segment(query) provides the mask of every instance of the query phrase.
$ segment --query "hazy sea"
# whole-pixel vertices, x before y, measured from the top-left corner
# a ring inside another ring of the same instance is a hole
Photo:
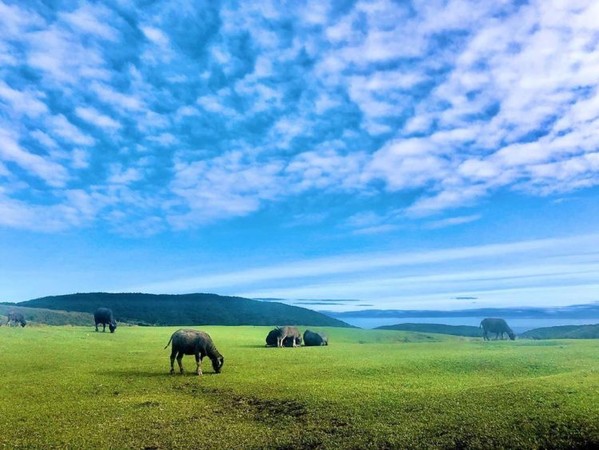
[[[454,325],[463,325],[478,326],[484,317],[423,317],[401,318],[374,318],[352,317],[343,317],[342,320],[352,325],[369,329],[387,325],[393,325],[403,323],[424,323]],[[503,317],[516,334],[532,329],[546,327],[566,325],[574,325],[599,324],[599,318],[577,319],[541,318],[515,318]]]

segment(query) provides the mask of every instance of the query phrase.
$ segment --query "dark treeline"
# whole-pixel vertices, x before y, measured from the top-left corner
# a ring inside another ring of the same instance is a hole
[[[159,295],[136,293],[80,293],[75,294],[45,297],[18,303],[17,305],[26,307],[92,313],[100,306],[111,308],[117,321],[125,321],[133,324],[154,325],[260,325],[270,326],[279,324],[342,327],[349,327],[350,325],[312,310],[273,302],[263,302],[237,297],[221,296],[214,294]]]
[[[559,326],[539,328],[527,331],[519,335],[520,338],[537,339],[599,339],[599,324],[594,324],[592,325],[573,325]]]

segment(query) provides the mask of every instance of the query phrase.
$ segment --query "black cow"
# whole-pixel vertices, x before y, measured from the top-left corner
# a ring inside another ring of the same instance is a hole
[[[182,359],[184,355],[194,355],[197,363],[196,371],[197,375],[202,375],[201,364],[202,360],[206,355],[210,358],[215,373],[220,373],[224,362],[224,357],[219,353],[210,336],[206,332],[187,329],[180,329],[173,334],[165,347],[165,349],[172,343],[172,349],[170,359],[170,373],[174,375],[174,360],[177,359],[179,367],[181,373],[183,373]]]
[[[307,346],[328,346],[328,337],[323,333],[314,332],[310,330],[306,330],[303,335],[304,345]]]
[[[112,311],[110,309],[101,307],[96,310],[94,314],[95,326],[95,331],[98,332],[98,324],[103,324],[103,331],[104,333],[107,324],[111,333],[114,333],[117,327],[117,323],[114,319]]]
[[[501,336],[502,341],[504,338],[504,332],[509,336],[510,340],[515,340],[515,335],[512,330],[507,324],[505,320],[500,318],[486,318],[481,321],[480,326],[483,330],[483,340],[490,340],[489,336],[489,332],[495,333],[495,341]]]
[[[7,325],[11,326],[19,324],[23,327],[25,327],[27,323],[25,319],[23,314],[19,312],[9,312],[7,316]]]

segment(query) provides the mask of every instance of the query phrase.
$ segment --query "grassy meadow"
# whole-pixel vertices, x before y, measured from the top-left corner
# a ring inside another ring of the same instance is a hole
[[[328,347],[264,348],[268,327],[200,327],[211,335],[226,360],[221,374],[214,375],[209,359],[203,362],[204,376],[194,376],[195,360],[189,355],[182,360],[188,374],[169,376],[169,350],[162,349],[177,327],[120,327],[115,334],[93,332],[93,327],[60,327],[12,328],[0,326],[0,448],[279,448],[597,448],[599,444],[599,340],[569,340],[484,342],[479,339],[396,331],[325,328],[331,343]]]

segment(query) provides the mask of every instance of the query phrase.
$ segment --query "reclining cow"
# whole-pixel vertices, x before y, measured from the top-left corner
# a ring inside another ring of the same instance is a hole
[[[304,346],[328,346],[328,337],[323,333],[314,332],[310,330],[306,330],[303,336]]]

